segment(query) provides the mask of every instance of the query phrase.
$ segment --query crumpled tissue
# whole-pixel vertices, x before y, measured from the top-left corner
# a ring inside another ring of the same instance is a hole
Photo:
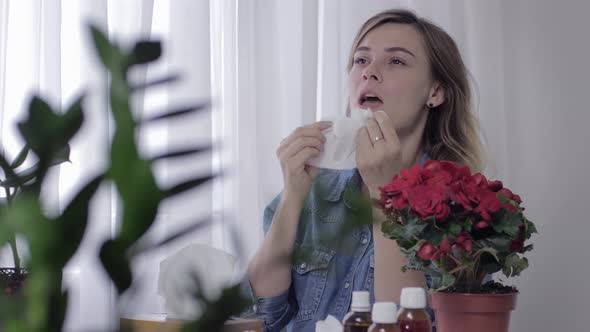
[[[366,125],[367,119],[374,117],[371,110],[357,108],[351,110],[350,117],[343,116],[332,119],[325,119],[334,123],[331,127],[323,131],[326,141],[324,145],[324,151],[317,157],[310,159],[306,164],[317,167],[328,169],[354,169],[356,166],[356,156],[355,152],[356,144],[356,136],[359,130]]]

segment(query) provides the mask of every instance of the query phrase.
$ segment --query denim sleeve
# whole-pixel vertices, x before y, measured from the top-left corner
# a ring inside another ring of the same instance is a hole
[[[256,296],[246,275],[245,280],[241,283],[247,296],[251,299],[252,303],[250,310],[251,315],[262,320],[265,332],[278,332],[290,322],[293,316],[297,313],[298,309],[297,303],[292,292],[292,286],[283,293],[273,297],[264,298]],[[263,222],[263,227],[265,236],[268,231],[280,200],[281,195],[279,195],[264,209]]]

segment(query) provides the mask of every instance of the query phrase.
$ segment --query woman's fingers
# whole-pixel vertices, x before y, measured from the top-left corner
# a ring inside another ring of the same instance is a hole
[[[385,139],[381,129],[379,125],[375,119],[372,118],[367,120],[366,126],[367,132],[373,146],[377,147],[381,145],[385,144]]]
[[[318,156],[321,153],[319,149],[312,147],[305,147],[300,150],[297,154],[290,158],[288,164],[292,169],[290,170],[295,170],[303,168],[306,166],[306,162],[311,158]]]
[[[400,146],[399,138],[395,130],[395,126],[391,118],[383,111],[377,111],[375,114],[375,119],[382,133],[385,140],[388,144],[393,145]]]
[[[300,137],[294,141],[287,147],[282,150],[279,157],[287,158],[291,158],[297,154],[306,147],[310,147],[315,148],[320,151],[324,151],[323,150],[324,141],[316,137],[306,136],[308,137]]]
[[[295,130],[287,137],[281,142],[277,151],[277,156],[284,150],[288,148],[293,142],[299,138],[304,137],[313,137],[325,142],[325,138],[321,131],[330,127],[332,122],[324,121],[320,121],[304,127],[300,127]]]

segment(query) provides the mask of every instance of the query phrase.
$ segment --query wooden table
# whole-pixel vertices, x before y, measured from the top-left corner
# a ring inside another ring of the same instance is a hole
[[[137,315],[120,318],[121,329],[126,328],[136,332],[179,332],[185,322],[180,320],[167,320],[165,314],[149,314],[147,315]],[[263,332],[262,321],[251,319],[238,319],[240,318],[227,321],[222,332]]]

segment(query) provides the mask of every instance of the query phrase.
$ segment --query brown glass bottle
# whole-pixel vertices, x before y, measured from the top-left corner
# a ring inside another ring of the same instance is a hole
[[[398,323],[400,332],[432,332],[432,324],[429,316],[424,309],[411,309],[403,308],[398,316]]]
[[[372,323],[370,308],[369,292],[365,291],[354,291],[352,295],[351,311],[344,317],[343,322],[343,332],[367,332],[368,328]]]
[[[372,323],[371,316],[371,312],[356,312],[352,311],[347,314],[344,318],[344,327],[343,332],[367,332]]]
[[[372,315],[373,323],[368,330],[368,332],[400,332],[399,328],[396,321],[397,310],[397,306],[395,303],[387,302],[382,302],[380,303],[375,303],[373,307],[373,311]]]
[[[432,332],[432,323],[428,314],[425,309],[427,305],[426,294],[425,290],[423,288],[415,287],[402,288],[401,301],[401,305],[402,309],[399,313],[397,319],[400,330],[400,332]]]

